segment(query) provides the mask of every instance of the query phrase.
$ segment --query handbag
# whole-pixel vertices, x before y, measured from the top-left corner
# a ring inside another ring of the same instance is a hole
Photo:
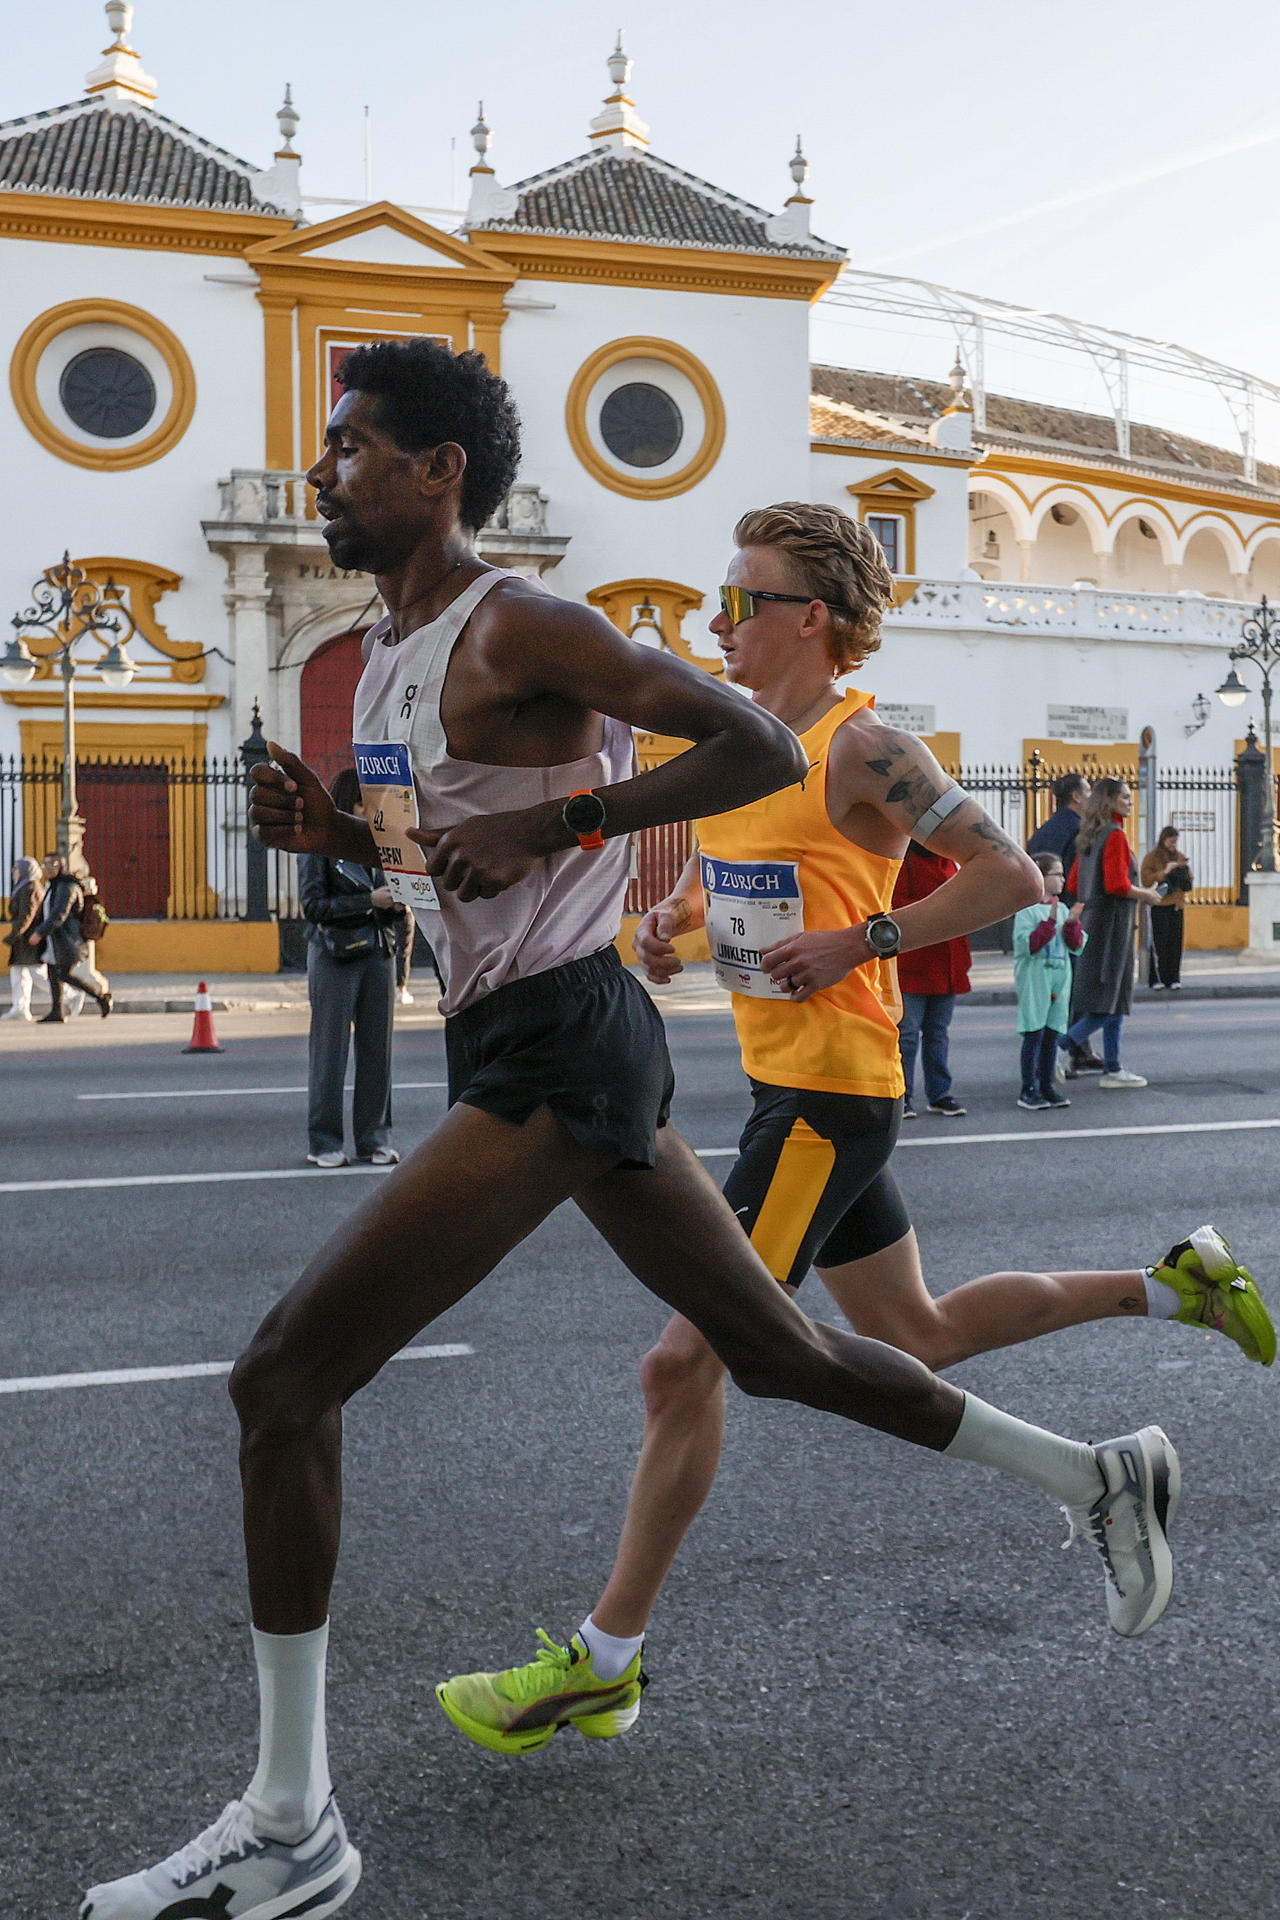
[[[375,921],[371,921],[349,925],[321,923],[316,929],[324,949],[331,959],[340,964],[344,964],[365,958],[381,948],[380,931]]]

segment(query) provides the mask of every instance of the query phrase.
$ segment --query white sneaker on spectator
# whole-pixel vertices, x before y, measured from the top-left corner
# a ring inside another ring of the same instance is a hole
[[[1105,1089],[1136,1089],[1146,1087],[1149,1083],[1144,1077],[1123,1069],[1119,1069],[1114,1072],[1104,1072],[1098,1079],[1098,1087]]]
[[[398,990],[396,997],[400,1005],[410,1005],[414,1004],[414,997],[407,986]]]
[[[318,1153],[308,1153],[307,1162],[324,1170],[334,1170],[345,1167],[349,1164],[346,1154],[337,1149]]]

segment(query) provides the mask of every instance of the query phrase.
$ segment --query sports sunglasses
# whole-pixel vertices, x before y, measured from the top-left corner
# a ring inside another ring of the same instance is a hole
[[[808,604],[821,596],[789,594],[746,589],[742,587],[723,584],[719,589],[721,609],[735,626],[755,615],[757,602],[768,601]],[[822,601],[833,611],[852,613],[852,610],[840,604]]]

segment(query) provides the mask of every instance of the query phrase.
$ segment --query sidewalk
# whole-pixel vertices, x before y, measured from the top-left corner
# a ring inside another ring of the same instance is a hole
[[[1242,968],[1233,952],[1193,952],[1183,957],[1183,985],[1177,1000],[1280,998],[1280,966]],[[307,1007],[306,975],[292,974],[207,977],[214,1012],[292,1010]],[[111,979],[117,1014],[191,1013],[197,981],[188,975],[116,975]],[[689,965],[667,988],[653,990],[654,1001],[665,1014],[725,1011],[726,998],[716,984],[710,964]],[[962,1004],[982,1006],[1015,1005],[1012,957],[981,951],[973,956],[972,990]],[[411,984],[417,1014],[435,1014],[437,995],[434,981],[417,974]],[[1140,985],[1135,992],[1135,1003],[1171,998]],[[36,1002],[40,1012],[47,1004],[41,995]]]

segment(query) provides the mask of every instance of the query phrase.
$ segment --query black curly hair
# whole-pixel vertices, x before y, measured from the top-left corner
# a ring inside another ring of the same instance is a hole
[[[436,340],[417,338],[402,342],[379,342],[353,349],[336,369],[336,378],[345,389],[367,393],[375,399],[375,422],[406,453],[417,453],[451,440],[462,447],[467,457],[462,484],[460,516],[465,526],[477,532],[492,516],[514,480],[520,461],[520,421],[507,385],[487,368],[483,355],[471,351],[457,355]]]

